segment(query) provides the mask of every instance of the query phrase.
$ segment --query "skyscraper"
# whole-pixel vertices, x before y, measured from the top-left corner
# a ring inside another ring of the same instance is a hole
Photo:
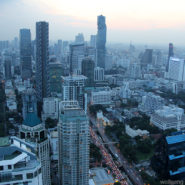
[[[166,69],[167,73],[169,71],[169,67],[170,57],[173,57],[174,56],[173,47],[173,43],[169,43],[169,48],[168,59]]]
[[[94,70],[95,66],[94,62],[91,58],[87,57],[83,59],[82,62],[82,75],[86,76],[87,77],[86,84],[88,86],[93,86],[94,84]]]
[[[79,104],[82,109],[86,110],[86,104],[84,90],[85,82],[87,79],[88,78],[82,75],[76,75],[74,76],[65,76],[67,77],[62,76],[62,100],[65,101],[78,101]]]
[[[60,106],[61,108],[60,112],[58,128],[59,144],[59,174],[60,184],[65,185],[89,185],[89,122],[85,113],[78,105],[78,102],[74,101],[70,101],[68,102],[61,102]]]
[[[11,59],[8,55],[5,59],[4,63],[5,71],[5,79],[8,80],[12,78],[11,67]]]
[[[147,66],[148,64],[152,64],[153,54],[153,50],[151,49],[146,49],[142,57],[141,61],[141,65],[143,66]]]
[[[31,53],[32,55],[31,42],[31,34],[30,29],[21,29],[20,32],[20,54],[21,70],[21,75],[23,79],[26,79],[31,77],[32,73],[32,60]]]
[[[97,47],[96,47],[97,49],[97,66],[100,67],[105,68],[105,62],[106,46],[106,35],[107,29],[105,21],[105,16],[101,15],[99,17],[98,15],[97,22],[98,28],[97,39],[97,43],[96,41]]]
[[[91,35],[90,40],[90,46],[96,48],[96,40],[97,36],[95,35]]]
[[[75,42],[76,44],[80,44],[84,43],[84,38],[83,33],[79,33],[79,34],[75,36]]]
[[[50,150],[49,141],[47,137],[47,133],[43,123],[42,125],[40,120],[35,113],[30,110],[30,112],[28,112],[26,118],[20,128],[20,138],[24,140],[28,143],[33,146],[33,149],[37,155],[41,163],[42,178],[43,184],[44,185],[51,185],[50,168]]]
[[[70,73],[73,74],[80,74],[81,72],[81,64],[82,60],[84,57],[85,50],[83,42],[82,44],[71,44],[70,47]]]
[[[42,101],[44,97],[48,97],[50,93],[49,82],[48,66],[49,60],[49,52],[48,48],[49,44],[49,24],[46,22],[37,22],[36,25],[36,86],[37,98],[39,102],[43,102]]]

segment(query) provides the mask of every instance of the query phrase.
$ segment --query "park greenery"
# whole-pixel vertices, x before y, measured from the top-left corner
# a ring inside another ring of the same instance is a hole
[[[95,144],[91,143],[90,146],[90,158],[95,160],[96,161],[100,163],[102,160],[102,156],[100,152],[100,150]]]
[[[89,111],[91,115],[96,116],[96,113],[101,110],[103,113],[107,113],[107,111],[105,107],[99,104],[97,105],[92,105],[89,107]]]

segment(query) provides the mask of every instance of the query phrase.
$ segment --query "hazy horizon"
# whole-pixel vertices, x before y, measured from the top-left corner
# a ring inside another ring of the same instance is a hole
[[[35,22],[44,20],[50,23],[49,24],[50,40],[55,40],[59,39],[66,40],[73,40],[78,33],[83,33],[87,42],[90,38],[90,35],[97,33],[97,16],[101,14],[106,15],[107,31],[107,43],[128,43],[132,40],[132,43],[166,45],[170,42],[173,42],[176,46],[184,45],[185,37],[184,30],[185,32],[185,13],[183,9],[185,5],[184,0],[178,0],[174,2],[173,0],[163,0],[162,2],[159,0],[151,1],[153,0],[131,0],[126,2],[119,0],[108,2],[104,0],[100,1],[96,0],[92,2],[81,0],[76,1],[72,0],[65,1],[59,0],[0,0],[0,16],[1,20],[0,25],[1,28],[0,33],[0,40],[12,40],[15,36],[19,37],[19,29],[24,28],[31,28],[32,38],[33,40],[35,37]]]

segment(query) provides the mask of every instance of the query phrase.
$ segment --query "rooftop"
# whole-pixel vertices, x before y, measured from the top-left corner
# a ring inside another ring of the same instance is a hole
[[[109,184],[114,183],[113,177],[107,173],[105,169],[103,168],[94,168],[90,170],[92,175],[94,175],[93,179],[95,184],[98,185]]]
[[[173,144],[183,142],[185,142],[185,134],[180,134],[182,135],[168,136],[167,135],[166,140],[168,144]]]
[[[37,115],[33,112],[29,112],[31,113],[28,113],[26,118],[23,122],[24,125],[31,127],[33,127],[40,124],[41,122]]]
[[[9,139],[9,137],[0,137],[0,147],[4,146],[8,146],[10,144]]]

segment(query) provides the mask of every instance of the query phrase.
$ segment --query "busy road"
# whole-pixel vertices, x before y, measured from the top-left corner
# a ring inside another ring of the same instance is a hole
[[[128,176],[132,183],[134,183],[136,185],[142,185],[144,184],[142,179],[138,173],[132,165],[130,165],[124,157],[113,144],[111,144],[112,141],[105,135],[104,131],[101,127],[97,127],[96,121],[94,117],[89,116],[90,119],[93,124],[93,125],[98,131],[102,138],[105,143],[111,143],[108,146],[110,150],[113,154],[117,156],[117,159],[119,163],[123,166],[124,170]]]
[[[101,140],[98,135],[94,132],[92,128],[90,126],[90,132],[93,143],[98,147],[99,147],[102,154],[104,158],[106,165],[109,166],[112,171],[113,175],[114,174],[116,179],[123,185],[128,185],[128,184],[124,178],[122,174],[117,166],[114,162],[113,158],[112,157],[107,150],[103,144]]]

